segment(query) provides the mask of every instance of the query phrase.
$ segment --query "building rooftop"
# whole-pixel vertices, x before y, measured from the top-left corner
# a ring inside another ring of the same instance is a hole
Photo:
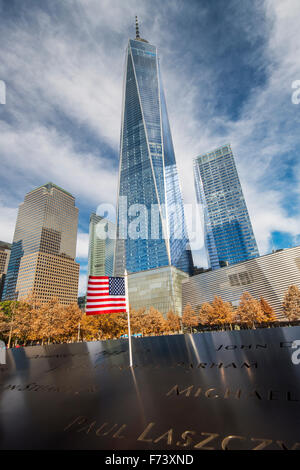
[[[226,266],[213,270],[209,269],[203,271],[202,273],[196,274],[189,279],[191,279],[194,277],[206,275],[213,275],[222,270],[222,272],[229,270],[229,271],[233,269],[248,263],[248,264],[254,261],[258,261],[263,258],[270,257],[277,255],[284,252],[298,248],[300,248],[300,245],[288,248],[283,248],[275,250],[270,253],[264,254],[257,257],[246,260]],[[182,281],[186,283],[186,280]]]
[[[0,242],[0,248],[9,249],[11,249],[12,244],[10,243],[5,242],[1,241]]]
[[[128,276],[142,274],[140,275],[156,271],[165,271],[169,269],[173,269],[174,270],[179,271],[185,275],[189,277],[189,276],[186,272],[179,268],[173,265],[167,265],[163,266],[160,266],[143,270],[138,271],[134,272],[129,272],[128,270]]]
[[[217,158],[218,157],[232,151],[231,148],[231,144],[227,143],[214,149],[210,151],[203,154],[201,154],[194,158],[194,163],[200,161],[208,159],[208,160]]]
[[[70,193],[57,185],[51,182],[49,182],[47,183],[42,185],[38,187],[31,191],[30,192],[36,191],[37,190],[41,188],[45,188],[49,190],[53,188],[57,189],[74,198],[74,196]]]

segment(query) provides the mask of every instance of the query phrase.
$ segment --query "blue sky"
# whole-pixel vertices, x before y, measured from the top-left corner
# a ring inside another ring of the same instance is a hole
[[[12,241],[18,205],[26,192],[48,181],[52,181],[74,194],[79,211],[78,258],[82,266],[80,284],[81,292],[85,282],[89,214],[102,202],[115,202],[116,198],[124,57],[128,38],[134,36],[134,15],[139,15],[141,35],[158,47],[172,133],[183,194],[185,202],[195,202],[192,171],[192,158],[227,142],[231,142],[260,253],[264,254],[275,248],[289,247],[300,243],[300,106],[291,102],[293,80],[300,80],[300,4],[298,0],[196,0],[173,1],[119,0],[0,0],[1,27],[0,34],[0,79],[5,81],[7,88],[7,104],[0,106],[0,240]],[[203,253],[195,253],[196,264],[205,264]]]

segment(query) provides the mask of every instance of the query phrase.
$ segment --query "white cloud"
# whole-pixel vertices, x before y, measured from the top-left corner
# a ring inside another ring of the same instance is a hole
[[[232,143],[247,203],[260,249],[263,254],[270,249],[270,235],[273,230],[285,230],[295,235],[299,232],[299,209],[294,216],[286,215],[284,201],[290,189],[279,184],[278,176],[274,170],[282,164],[285,155],[300,146],[300,107],[291,104],[291,82],[300,78],[300,36],[299,27],[300,5],[298,0],[267,0],[260,5],[267,13],[268,40],[265,50],[268,81],[262,86],[253,88],[236,122],[218,113],[212,114],[214,97],[218,93],[226,93],[226,88],[217,91],[213,75],[204,62],[192,71],[185,64],[185,58],[179,63],[168,59],[175,45],[167,27],[168,17],[154,14],[150,3],[137,1],[82,0],[64,4],[66,16],[53,20],[44,12],[35,12],[35,30],[30,23],[3,24],[1,38],[1,66],[7,85],[7,106],[1,109],[1,114],[10,124],[0,121],[0,137],[1,161],[6,187],[17,187],[13,194],[2,186],[1,197],[9,192],[13,201],[6,201],[6,206],[0,209],[2,238],[12,237],[16,209],[10,208],[23,200],[24,193],[50,179],[75,195],[77,200],[94,207],[103,202],[114,202],[116,197],[117,169],[115,162],[108,159],[104,145],[110,145],[118,155],[124,54],[128,36],[134,34],[133,16],[137,13],[141,17],[150,39],[159,46],[162,73],[175,149],[185,202],[193,202],[195,198],[193,185],[192,158],[226,142]],[[77,252],[83,260],[87,255],[87,234],[79,234]],[[259,33],[249,26],[244,32],[250,37]],[[180,14],[181,2],[173,2],[172,7]],[[93,150],[89,147],[90,140],[94,141]],[[254,53],[252,61],[258,60]],[[69,121],[71,130],[66,128]]]
[[[14,232],[16,219],[17,215],[17,210],[18,209],[14,208],[7,207],[0,202],[0,240],[5,242],[12,243],[13,239]]]
[[[288,216],[283,203],[291,190],[297,191],[299,189],[291,187],[289,181],[284,186],[281,181],[281,174],[276,173],[276,169],[281,168],[287,153],[296,152],[299,156],[300,135],[299,131],[300,119],[300,108],[291,103],[291,85],[293,80],[300,78],[300,36],[299,27],[300,5],[297,0],[284,1],[265,1],[269,34],[265,60],[268,78],[267,83],[262,87],[254,87],[248,99],[244,104],[240,117],[236,122],[215,114],[210,120],[210,114],[199,119],[197,111],[210,93],[206,86],[207,77],[201,78],[202,73],[201,64],[198,71],[199,80],[195,81],[193,76],[189,78],[189,70],[182,70],[175,76],[170,69],[165,71],[167,88],[167,94],[176,155],[186,202],[193,201],[195,196],[192,181],[192,161],[194,157],[227,142],[232,144],[244,192],[260,251],[263,255],[271,249],[271,232],[276,230],[290,233],[295,235],[300,233],[299,219],[300,215],[299,204],[293,216]],[[291,171],[299,181],[300,162]],[[216,124],[222,128],[222,133],[216,132]],[[214,95],[209,95],[212,100]]]
[[[81,296],[86,295],[87,279],[87,274],[85,273],[80,273],[79,277],[79,281],[78,296]]]
[[[248,195],[248,199],[255,205],[254,226],[255,233],[257,238],[260,243],[260,249],[262,254],[268,252],[272,246],[271,231],[279,231],[288,233],[295,237],[300,233],[300,217],[291,217],[287,216],[284,210],[281,206],[281,198],[280,193],[271,190],[265,191],[259,198],[255,188],[249,188]]]
[[[115,202],[117,176],[115,170],[107,159],[88,153],[82,154],[75,150],[72,141],[68,136],[60,134],[56,129],[38,125],[29,130],[14,127],[0,122],[0,141],[2,164],[6,172],[12,175],[15,187],[20,189],[24,188],[24,181],[26,177],[28,186],[32,181],[32,186],[46,183],[48,181],[52,181],[70,192],[77,198],[81,198],[96,204],[104,201]]]
[[[86,259],[88,256],[88,250],[89,238],[89,234],[87,233],[78,232],[77,238],[77,242],[76,257],[80,259]]]

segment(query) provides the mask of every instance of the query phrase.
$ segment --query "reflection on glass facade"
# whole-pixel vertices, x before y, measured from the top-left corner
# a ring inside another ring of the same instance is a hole
[[[79,271],[79,265],[74,261],[76,254],[77,226],[78,220],[78,210],[75,206],[75,200],[72,195],[52,183],[48,183],[28,193],[19,208],[10,258],[3,293],[3,299],[8,300],[21,298],[31,294],[41,301],[47,301],[55,297],[63,304],[68,304],[72,302],[77,302],[77,298]]]
[[[230,145],[226,145],[213,151],[197,157],[194,161],[194,176],[195,186],[198,202],[203,204],[204,216],[205,244],[209,263],[212,269],[217,269],[223,266],[234,264],[259,256],[258,250],[251,223],[236,168],[232,151]]]
[[[101,276],[101,275],[108,276],[113,276],[114,262],[113,264],[114,256],[114,251],[115,241],[112,237],[115,231],[115,225],[109,221],[102,217],[92,213],[90,217],[89,234],[89,243],[88,266],[88,275]]]
[[[188,273],[192,271],[192,259],[188,244],[184,216],[184,212],[164,93],[161,80],[157,48],[138,36],[135,40],[129,40],[126,57],[120,156],[118,214],[117,237],[115,261],[115,274],[122,275],[125,269],[129,272],[137,272],[162,266],[174,266]],[[138,215],[143,227],[137,237],[131,237],[130,225]],[[127,214],[126,210],[134,204],[142,205],[147,211],[137,209]],[[125,211],[121,201],[123,197],[127,198]],[[127,238],[127,227],[130,233]],[[124,232],[122,227],[126,227]]]

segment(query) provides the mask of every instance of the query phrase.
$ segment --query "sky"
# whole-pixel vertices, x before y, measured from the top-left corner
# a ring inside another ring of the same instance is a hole
[[[184,202],[195,203],[192,163],[195,157],[226,143],[231,143],[260,254],[300,244],[300,104],[293,103],[293,83],[300,78],[300,0],[182,0],[79,0],[0,0],[0,79],[6,83],[6,105],[0,104],[0,240],[12,242],[18,207],[27,192],[51,180],[74,195],[79,212],[77,259],[81,266],[79,292],[84,294],[87,265],[89,215],[102,203],[116,203],[120,130],[125,52],[128,40],[135,37],[134,15],[138,15],[141,35],[158,48],[172,134]],[[205,266],[207,262],[202,250],[194,253],[195,264]]]

